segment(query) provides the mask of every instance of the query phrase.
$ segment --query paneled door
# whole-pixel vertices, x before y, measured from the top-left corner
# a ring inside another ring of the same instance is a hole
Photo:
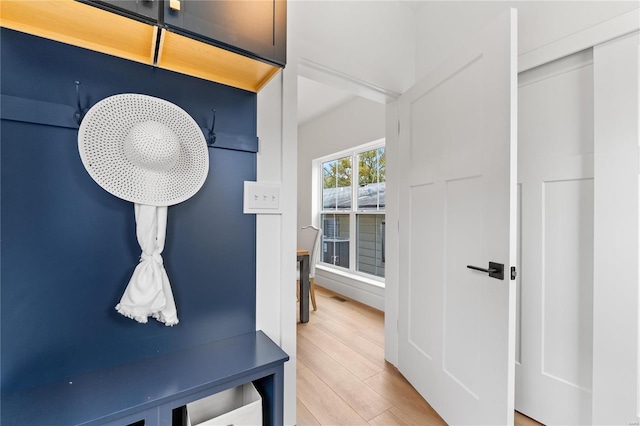
[[[436,68],[403,95],[399,101],[400,126],[399,151],[402,172],[400,178],[399,286],[398,365],[402,373],[449,424],[512,424],[514,419],[515,319],[515,282],[510,279],[510,267],[515,266],[516,254],[517,81],[516,10],[511,10],[470,40],[470,46]],[[500,279],[467,266],[490,269],[489,262],[504,265],[504,277]]]
[[[518,279],[518,306],[516,366],[516,409],[545,424],[592,424],[593,326],[594,205],[594,80],[592,48],[521,73],[519,77],[519,135],[518,170],[521,235],[519,247],[521,273]]]

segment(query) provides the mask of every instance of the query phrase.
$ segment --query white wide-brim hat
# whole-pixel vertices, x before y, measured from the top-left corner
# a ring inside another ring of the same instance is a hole
[[[156,206],[170,206],[187,200],[201,188],[208,174],[209,160],[206,141],[200,128],[190,115],[178,106],[165,100],[141,94],[119,94],[101,100],[88,110],[79,128],[78,141],[79,152],[84,166],[92,178],[104,189],[116,197],[135,203]]]

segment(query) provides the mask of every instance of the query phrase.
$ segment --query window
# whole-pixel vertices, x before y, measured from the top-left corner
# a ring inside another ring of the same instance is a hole
[[[384,141],[378,141],[355,149],[318,160],[321,172],[320,187],[321,200],[319,213],[322,236],[320,261],[331,266],[383,278],[385,273],[385,169],[386,163]]]

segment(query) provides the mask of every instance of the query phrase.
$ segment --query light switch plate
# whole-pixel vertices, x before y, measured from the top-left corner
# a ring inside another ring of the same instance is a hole
[[[281,183],[244,181],[244,201],[243,212],[246,214],[281,214],[280,201],[280,197]]]

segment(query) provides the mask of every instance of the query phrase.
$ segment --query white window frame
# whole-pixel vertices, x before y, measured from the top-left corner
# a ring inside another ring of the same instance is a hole
[[[357,206],[357,187],[359,169],[357,161],[357,154],[386,146],[384,138],[373,141],[312,160],[313,174],[314,178],[312,182],[313,187],[312,208],[313,222],[318,228],[322,229],[321,219],[323,214],[340,214],[349,215],[349,268],[338,266],[328,263],[322,262],[322,256],[318,256],[318,266],[322,269],[330,271],[340,275],[349,277],[384,288],[385,278],[357,270],[356,227],[357,215],[386,215],[386,210],[358,211]],[[351,155],[352,161],[352,200],[350,209],[331,211],[324,211],[322,197],[323,174],[322,164],[328,161],[337,160]]]

